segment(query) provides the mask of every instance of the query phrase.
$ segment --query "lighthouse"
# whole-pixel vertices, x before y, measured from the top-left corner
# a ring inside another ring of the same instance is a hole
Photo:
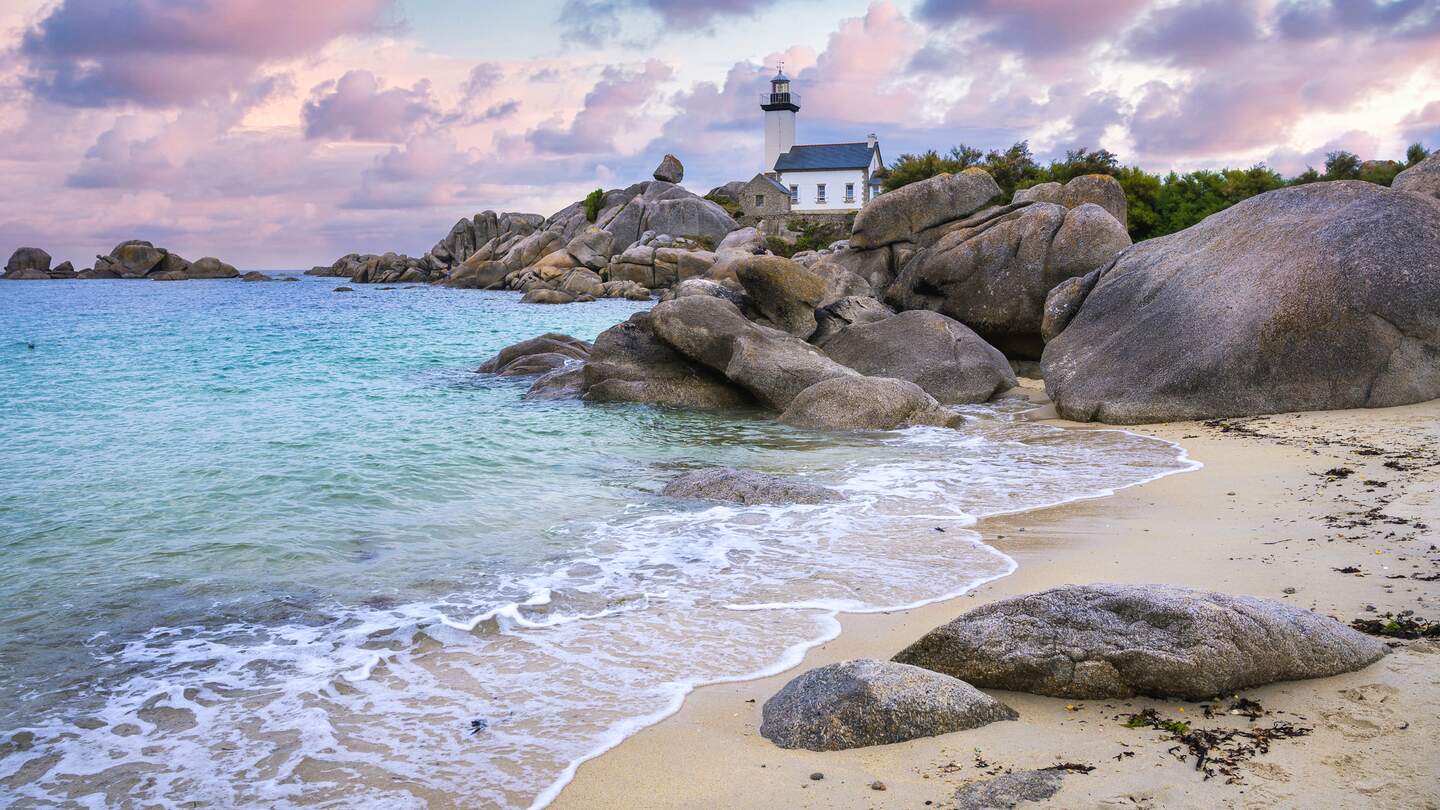
[[[791,150],[795,143],[796,116],[799,111],[800,96],[790,92],[790,81],[781,68],[777,68],[777,73],[770,81],[770,93],[761,95],[761,105],[765,118],[765,157],[764,172],[774,171],[779,157]]]

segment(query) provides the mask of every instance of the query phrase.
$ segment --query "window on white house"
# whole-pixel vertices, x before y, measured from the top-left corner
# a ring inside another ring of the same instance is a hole
[[[761,194],[757,194],[755,197],[755,204],[757,208],[764,206],[765,202],[765,195]]]
[[[793,205],[799,202],[799,192],[798,185],[789,185],[790,200]]]
[[[855,198],[854,193],[855,188],[854,183],[847,183],[845,186],[845,202],[850,203],[854,202]]]
[[[817,184],[816,189],[816,204],[822,204],[826,202],[826,184]]]

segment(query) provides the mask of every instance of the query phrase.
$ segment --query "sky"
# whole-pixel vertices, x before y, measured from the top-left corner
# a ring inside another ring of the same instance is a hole
[[[244,269],[304,268],[352,252],[425,253],[460,218],[485,209],[550,214],[591,191],[645,180],[665,152],[683,159],[687,186],[698,193],[762,170],[763,132],[758,97],[781,61],[802,99],[797,132],[800,143],[854,141],[876,132],[885,157],[963,143],[989,150],[1024,139],[1044,159],[1077,147],[1106,148],[1155,172],[1265,163],[1287,175],[1322,163],[1326,152],[1345,148],[1367,158],[1397,158],[1415,140],[1440,148],[1440,0],[528,0],[524,3],[423,0],[5,0],[0,11],[0,253],[31,244],[84,268],[123,239],[144,238],[190,258],[213,254]]]

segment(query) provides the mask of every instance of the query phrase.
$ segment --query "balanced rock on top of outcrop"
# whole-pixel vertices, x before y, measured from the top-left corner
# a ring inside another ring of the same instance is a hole
[[[654,180],[675,184],[682,183],[684,176],[684,167],[678,158],[671,154],[666,154],[653,173]]]
[[[1160,585],[1067,585],[981,606],[934,630],[895,656],[894,660],[948,674],[981,687],[1081,699],[1125,698],[1137,695],[1203,699],[1277,681],[1329,676],[1366,667],[1389,652],[1385,645],[1334,620],[1282,602]]]
[[[1183,231],[1137,244],[1100,272],[1088,293],[1074,287],[1056,304],[1042,363],[1047,391],[1064,418],[1132,424],[1283,412],[1402,405],[1440,397],[1440,206],[1419,196],[1359,181],[1338,181],[1286,188],[1252,197]]]
[[[818,667],[795,677],[763,705],[760,733],[781,748],[832,751],[887,744],[977,728],[998,721],[1017,720],[1016,711],[960,680],[913,666],[863,658]]]

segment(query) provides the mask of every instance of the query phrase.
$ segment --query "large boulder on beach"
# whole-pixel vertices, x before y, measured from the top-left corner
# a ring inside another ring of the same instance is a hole
[[[480,373],[499,373],[515,361],[530,355],[549,354],[557,354],[567,359],[584,360],[588,357],[592,349],[592,344],[564,334],[552,332],[518,342],[502,348],[497,354],[483,362],[476,371]]]
[[[1074,420],[1134,423],[1203,419],[1282,412],[1393,406],[1440,398],[1440,207],[1418,196],[1359,181],[1339,181],[1282,189],[1250,198],[1183,231],[1133,246],[1102,271],[1071,317],[1045,349],[1042,364],[1047,390],[1062,416]]]
[[[593,402],[631,402],[682,408],[714,409],[737,407],[752,402],[747,394],[713,370],[690,360],[656,337],[650,312],[641,312],[601,333],[590,351],[584,374],[584,399]]]
[[[824,352],[833,359],[868,376],[906,380],[915,384],[942,403],[957,404],[984,402],[1016,385],[1017,380],[1005,356],[961,323],[938,313],[926,311],[909,311],[881,320],[849,326],[824,344]]]
[[[963,323],[1013,359],[1038,359],[1044,346],[1041,333],[1046,294],[1069,277],[1082,276],[1108,262],[1131,243],[1125,228],[1099,206],[1089,202],[1071,210],[1054,203],[1039,202],[1002,207],[959,223],[932,246],[918,252],[888,289],[886,301],[901,310],[922,309],[937,311]]]
[[[907,185],[882,195],[866,204],[855,218],[848,247],[855,249],[872,249],[896,243],[922,240],[925,231],[948,222],[960,219],[984,206],[990,199],[1000,194],[1000,188],[988,173],[980,169],[968,169],[957,174],[944,174]]]
[[[688,296],[660,303],[651,311],[654,331],[660,339],[689,359],[720,373],[731,382],[751,393],[761,405],[776,410],[784,410],[801,391],[821,380],[839,376],[859,377],[856,372],[831,360],[814,347],[791,334],[750,321],[729,301],[707,296]]]
[[[49,279],[52,259],[51,255],[42,249],[33,247],[21,247],[14,251],[5,265],[3,278],[15,280],[38,280]]]
[[[1009,598],[979,607],[934,630],[895,656],[894,660],[945,673],[982,687],[1077,699],[1126,698],[1139,695],[1200,700],[1277,681],[1330,676],[1363,668],[1387,654],[1387,646],[1334,620],[1282,602],[1168,586],[1099,584],[1064,586],[1038,593]]]
[[[1434,200],[1440,200],[1440,150],[1426,159],[1402,171],[1395,176],[1391,185],[1392,189],[1419,195]]]
[[[662,493],[669,497],[726,501],[745,505],[768,504],[815,504],[839,499],[840,495],[836,491],[800,480],[733,468],[710,468],[686,473],[669,482]]]
[[[682,182],[684,175],[684,167],[680,160],[672,154],[666,154],[654,171],[652,176],[655,180],[675,184]]]
[[[963,417],[940,406],[937,400],[914,383],[894,378],[856,376],[826,378],[804,389],[786,406],[779,420],[794,427],[829,430],[888,430],[919,425],[940,426],[953,426],[963,421]]]
[[[994,722],[1018,719],[1016,711],[962,681],[914,666],[861,658],[814,668],[791,680],[762,706],[761,735],[782,748],[832,751],[887,744],[978,728]]]
[[[827,285],[824,277],[787,258],[770,255],[746,256],[735,264],[734,271],[761,323],[780,329],[801,338],[807,338],[816,328],[815,309],[825,297]]]

